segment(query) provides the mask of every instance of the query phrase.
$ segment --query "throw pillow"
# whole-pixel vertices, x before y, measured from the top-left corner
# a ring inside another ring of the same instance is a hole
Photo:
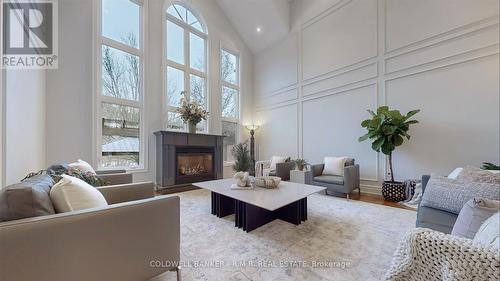
[[[347,157],[325,157],[324,160],[324,164],[323,175],[328,175],[343,176],[344,174],[344,168]]]
[[[499,200],[498,184],[478,182],[465,182],[457,180],[447,179],[449,178],[433,175],[432,175],[428,182],[422,199],[421,206],[425,206],[453,213],[458,214],[466,202],[475,197],[495,200]]]
[[[51,200],[49,196],[50,189],[54,183],[53,179],[47,175],[36,175],[22,181],[19,183],[8,186],[0,190],[0,221],[6,221],[19,219],[38,216],[49,215],[55,213]]]
[[[487,246],[491,245],[497,249],[500,249],[500,232],[499,234],[500,226],[500,213],[498,212],[489,218],[483,223],[474,237],[473,242],[479,243]]]
[[[95,170],[94,170],[90,164],[80,159],[79,158],[76,162],[68,164],[69,167],[78,169],[82,172],[85,173],[89,173],[96,174]]]
[[[287,158],[288,157],[280,156],[272,156],[271,160],[270,169],[272,170],[276,170],[276,164],[281,163],[285,163]]]
[[[453,229],[451,233],[453,235],[470,239],[473,239],[475,235],[478,231],[481,225],[490,217],[494,214],[499,211],[500,205],[500,201],[491,200],[478,198],[473,198],[466,203],[461,210],[454,225]]]
[[[493,173],[487,170],[485,170],[472,166],[467,166],[458,174],[457,179],[459,180],[471,182],[480,182],[493,183],[500,184],[500,174],[497,173]]]
[[[90,208],[101,207],[108,205],[103,195],[94,187],[80,179],[63,174],[60,181],[51,188],[50,193],[50,198],[51,198],[55,208],[58,213],[74,211]]]

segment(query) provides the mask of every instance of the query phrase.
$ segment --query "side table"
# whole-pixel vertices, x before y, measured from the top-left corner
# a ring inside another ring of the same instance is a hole
[[[291,170],[290,173],[290,181],[292,182],[306,184],[311,184],[312,182],[312,171],[308,171],[304,170],[304,171],[295,170]]]

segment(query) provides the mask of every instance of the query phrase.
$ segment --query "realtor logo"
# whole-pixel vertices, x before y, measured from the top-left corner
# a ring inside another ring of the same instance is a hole
[[[53,69],[57,67],[57,0],[11,0],[2,2],[2,67],[10,69]]]

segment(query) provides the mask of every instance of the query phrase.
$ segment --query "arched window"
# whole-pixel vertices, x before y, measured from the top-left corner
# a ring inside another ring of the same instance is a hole
[[[165,30],[166,34],[165,54],[166,74],[166,83],[167,130],[185,131],[186,127],[175,110],[180,106],[182,96],[181,92],[185,92],[186,98],[190,100],[194,100],[208,109],[207,86],[207,34],[205,26],[195,12],[180,4],[171,4],[166,11],[166,26]],[[207,123],[205,121],[198,123],[197,131],[207,131]]]

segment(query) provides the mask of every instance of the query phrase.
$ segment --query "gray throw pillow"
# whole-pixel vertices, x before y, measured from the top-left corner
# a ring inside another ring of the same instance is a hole
[[[470,182],[480,182],[493,183],[500,184],[500,173],[493,173],[490,171],[481,169],[477,167],[471,166],[466,166],[458,175],[456,179],[458,180]]]
[[[475,197],[496,200],[500,200],[499,184],[490,183],[472,182],[467,182],[445,178],[440,176],[432,175],[428,182],[422,199],[421,206],[429,207],[442,210],[453,213],[458,214],[466,202]]]
[[[22,182],[8,186],[0,190],[0,221],[6,221],[45,215],[54,214],[55,211],[49,196],[50,189],[54,184],[54,180],[48,175],[37,175],[22,181]]]
[[[500,207],[500,201],[485,199],[477,198],[473,198],[466,203],[461,210],[459,214],[452,230],[451,234],[455,236],[473,239],[476,234],[483,223],[490,217],[494,214],[498,212]]]

